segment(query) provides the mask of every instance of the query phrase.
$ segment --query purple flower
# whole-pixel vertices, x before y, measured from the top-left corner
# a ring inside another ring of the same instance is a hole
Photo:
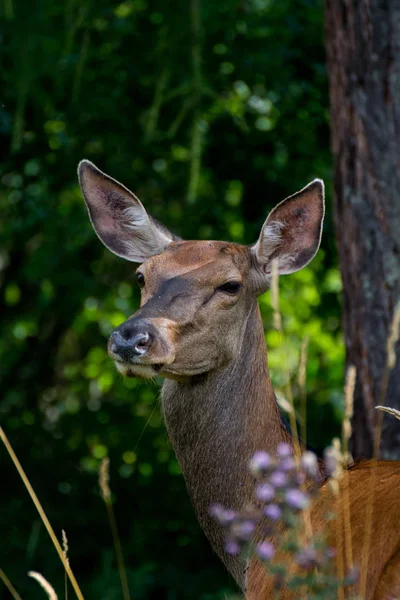
[[[279,443],[276,449],[276,455],[281,458],[284,458],[292,456],[293,452],[293,451],[292,447],[287,443],[282,443]]]
[[[318,564],[317,553],[314,547],[310,546],[306,546],[308,547],[303,548],[300,552],[296,554],[295,559],[298,565],[302,568],[308,570],[312,568]]]
[[[275,553],[275,550],[272,544],[266,541],[263,542],[257,545],[256,551],[258,555],[262,560],[266,560],[267,561],[272,559]]]
[[[291,470],[295,467],[295,462],[293,458],[291,457],[286,457],[282,459],[279,464],[279,468],[286,472],[290,471]]]
[[[292,508],[298,510],[304,509],[308,505],[309,501],[308,497],[305,493],[298,489],[288,489],[285,495],[285,500],[287,505]]]
[[[249,520],[245,520],[239,523],[235,523],[232,527],[231,532],[234,536],[243,541],[249,541],[253,535],[255,528],[255,523]]]
[[[301,465],[306,472],[309,476],[314,477],[318,474],[318,463],[316,455],[313,452],[307,451],[301,456]]]
[[[287,477],[285,473],[281,471],[277,470],[271,474],[271,475],[269,479],[270,484],[276,488],[283,488],[287,483]]]
[[[261,474],[267,470],[271,465],[272,461],[270,456],[267,452],[263,451],[257,451],[250,460],[249,465],[250,471],[255,475]]]
[[[305,472],[300,470],[297,470],[295,474],[295,480],[298,485],[299,486],[303,485],[305,482],[307,478],[307,476]]]
[[[275,521],[280,519],[282,515],[282,511],[280,507],[276,504],[270,504],[266,506],[264,510],[264,514],[270,519]]]
[[[240,553],[240,547],[238,543],[234,540],[227,540],[225,544],[225,550],[228,554],[235,555],[236,555]]]
[[[225,526],[231,523],[236,517],[236,513],[232,510],[228,510],[224,508],[218,504],[213,504],[210,509],[210,513],[221,525]]]
[[[275,490],[274,489],[270,484],[266,483],[262,483],[257,486],[256,491],[256,495],[258,499],[264,502],[268,502],[272,500],[275,494]]]

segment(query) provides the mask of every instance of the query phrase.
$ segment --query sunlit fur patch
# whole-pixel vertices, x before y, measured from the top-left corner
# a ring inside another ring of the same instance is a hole
[[[161,339],[168,343],[168,345],[171,349],[170,356],[166,357],[165,364],[171,364],[175,357],[172,351],[176,336],[178,331],[178,327],[176,322],[170,319],[161,317],[152,317],[151,322],[156,328],[158,334],[161,334]]]
[[[152,365],[128,364],[115,361],[116,368],[123,376],[128,377],[137,377],[146,378],[146,379],[155,377],[157,375],[157,371],[153,367]]]

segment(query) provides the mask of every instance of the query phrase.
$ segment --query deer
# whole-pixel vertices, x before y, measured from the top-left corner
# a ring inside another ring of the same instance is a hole
[[[148,213],[139,199],[123,185],[101,171],[88,160],[82,160],[78,168],[79,182],[93,228],[104,245],[114,254],[139,265],[134,275],[141,290],[140,308],[113,332],[108,341],[108,352],[122,376],[146,378],[164,377],[161,395],[163,414],[168,434],[181,468],[198,520],[212,547],[249,600],[263,600],[273,597],[273,580],[257,557],[248,559],[226,553],[223,530],[210,514],[210,506],[217,503],[238,511],[253,500],[254,478],[246,467],[256,451],[263,450],[272,454],[280,443],[293,444],[293,438],[280,413],[269,374],[263,324],[257,298],[270,287],[273,260],[278,261],[280,275],[290,274],[306,266],[318,252],[325,210],[323,181],[316,179],[278,204],[269,214],[261,229],[257,242],[249,246],[229,242],[181,240]],[[400,462],[363,461],[347,470],[353,555],[355,564],[361,564],[367,503],[373,492],[373,542],[370,548],[365,599],[386,600],[400,595],[400,537],[399,516]],[[334,497],[323,482],[320,496],[311,509],[311,520],[314,530],[332,527],[324,518],[327,509],[340,509],[341,498]],[[294,598],[293,592],[281,590],[279,598]],[[376,487],[371,491],[370,480],[374,468]],[[354,595],[354,588],[345,592]]]

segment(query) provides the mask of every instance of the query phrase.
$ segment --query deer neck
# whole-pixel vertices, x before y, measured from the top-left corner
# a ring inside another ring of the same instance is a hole
[[[169,380],[165,381],[162,392],[163,409],[168,432],[183,473],[189,493],[195,508],[199,522],[215,550],[240,585],[244,588],[245,566],[243,559],[226,554],[224,550],[224,531],[210,516],[209,511],[212,504],[219,503],[226,507],[238,510],[251,501],[254,488],[254,478],[249,474],[248,463],[255,451],[264,450],[274,453],[279,442],[290,441],[290,435],[282,421],[268,373],[267,358],[262,321],[257,303],[249,315],[237,358],[226,367],[185,384]]]

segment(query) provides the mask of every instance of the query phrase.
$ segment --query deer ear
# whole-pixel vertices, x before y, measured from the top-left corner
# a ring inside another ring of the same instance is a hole
[[[259,239],[252,249],[261,268],[266,274],[270,274],[272,261],[278,258],[280,274],[288,274],[301,269],[309,263],[315,255],[319,247],[320,243],[324,213],[324,185],[321,180],[316,179],[295,194],[285,199],[272,210],[262,228]]]
[[[148,214],[139,199],[125,187],[99,170],[94,164],[87,160],[79,162],[78,173],[80,185],[87,207],[90,219],[97,235],[107,248],[117,255],[131,261],[140,263],[151,256],[162,253],[166,249],[173,239],[172,234]]]

